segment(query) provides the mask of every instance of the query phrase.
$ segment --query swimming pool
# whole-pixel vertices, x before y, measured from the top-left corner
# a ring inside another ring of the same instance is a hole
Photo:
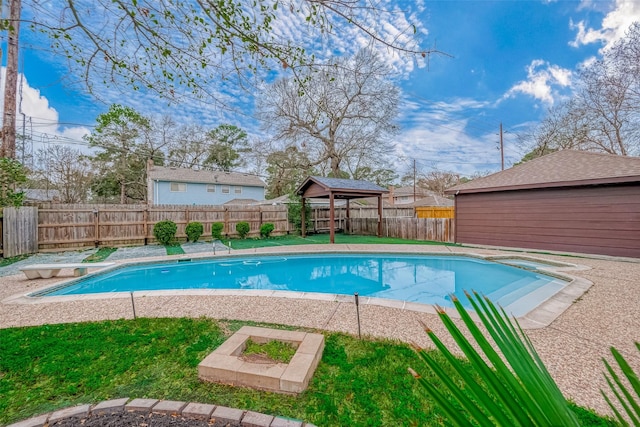
[[[461,297],[464,290],[480,292],[505,307],[509,306],[514,315],[524,314],[563,288],[569,282],[557,278],[511,266],[472,257],[389,254],[307,254],[279,256],[229,257],[212,259],[186,260],[158,263],[135,264],[114,269],[31,294],[31,296],[50,296],[157,290],[212,289],[257,289],[353,295],[356,291],[361,296],[398,300],[451,307],[450,295],[454,293]]]

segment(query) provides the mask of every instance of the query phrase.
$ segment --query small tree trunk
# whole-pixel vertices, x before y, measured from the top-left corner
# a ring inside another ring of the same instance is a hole
[[[125,204],[126,202],[126,187],[124,181],[122,181],[120,187],[120,204]]]

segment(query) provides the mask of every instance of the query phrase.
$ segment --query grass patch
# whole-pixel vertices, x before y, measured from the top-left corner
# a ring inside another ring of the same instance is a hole
[[[196,366],[203,358],[216,348],[236,329],[246,323],[240,322],[218,322],[208,319],[141,319],[0,329],[0,425],[5,425],[39,414],[78,404],[89,403],[126,396],[211,403],[300,419],[319,425],[332,426],[394,426],[443,425],[442,413],[426,397],[420,386],[407,371],[408,365],[417,368],[430,381],[439,387],[439,382],[425,369],[412,348],[395,342],[360,340],[337,333],[325,333],[326,341],[323,357],[307,391],[296,397],[199,381]],[[616,425],[583,409],[582,414],[589,417],[590,425]]]
[[[117,251],[117,248],[107,247],[100,247],[98,251],[91,255],[85,258],[82,262],[86,263],[101,262],[105,260],[113,253]]]
[[[256,355],[276,362],[288,363],[297,351],[291,344],[285,342],[274,340],[269,341],[266,343],[258,343],[250,339],[246,343],[246,347],[243,353],[244,356]]]
[[[0,267],[4,267],[12,264],[19,261],[29,258],[32,254],[24,254],[22,255],[18,255],[13,257],[5,258],[0,258]]]
[[[165,245],[165,247],[167,255],[178,255],[185,254],[185,253],[180,243],[174,242],[176,243],[172,243]]]
[[[330,234],[315,234],[303,238],[296,235],[290,235],[270,237],[266,239],[226,239],[222,240],[223,244],[228,245],[230,241],[232,249],[250,249],[263,247],[282,246],[312,244],[330,244]],[[388,237],[367,236],[355,235],[335,234],[335,243],[340,244],[397,244],[432,245],[461,246],[456,244],[430,241],[426,241],[412,240]]]

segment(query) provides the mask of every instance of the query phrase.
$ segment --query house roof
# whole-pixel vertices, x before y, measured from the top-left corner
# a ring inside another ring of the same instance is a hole
[[[301,195],[305,194],[305,197],[328,197],[332,192],[335,198],[351,199],[379,195],[390,192],[374,183],[368,181],[310,176],[296,189],[296,194]]]
[[[570,150],[561,150],[535,159],[503,171],[462,184],[453,187],[445,191],[446,194],[469,193],[557,187],[592,185],[635,182],[640,182],[640,158],[582,151]]]
[[[232,172],[201,170],[197,170],[185,168],[165,167],[153,165],[149,170],[148,177],[153,180],[163,181],[186,182],[214,184],[239,185],[261,187],[265,187],[265,183],[258,177],[254,175]]]
[[[404,205],[399,205],[397,206],[418,207],[451,207],[455,204],[453,200],[433,194],[429,195],[429,196],[419,199],[415,202]]]
[[[245,205],[243,206],[258,204],[258,201],[254,199],[240,199],[236,198],[223,203],[223,205]]]
[[[292,203],[298,203],[298,201],[292,202],[289,195],[284,195],[273,199],[265,200],[261,201],[256,204],[261,205],[284,205]],[[329,206],[329,201],[325,198],[306,198],[306,204],[310,206]],[[342,201],[336,201],[335,206],[344,206],[346,202]]]
[[[50,201],[60,197],[60,191],[56,189],[23,189],[22,192],[24,192],[24,197],[26,201],[40,202],[43,201]]]
[[[367,197],[365,198],[361,198],[355,199],[350,202],[351,206],[376,207],[378,203],[378,197]],[[395,205],[389,202],[387,198],[383,198],[382,201],[383,207],[408,207],[408,205]]]
[[[393,188],[392,192],[394,197],[407,196],[414,196],[414,186],[402,186],[404,187]],[[431,192],[427,190],[416,185],[415,190],[416,197],[417,196],[427,195]]]

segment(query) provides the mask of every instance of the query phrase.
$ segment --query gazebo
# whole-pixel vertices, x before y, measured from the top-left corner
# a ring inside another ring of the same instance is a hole
[[[346,200],[346,217],[348,223],[349,215],[349,200],[358,198],[377,197],[378,201],[378,237],[382,236],[382,195],[389,192],[388,190],[368,181],[310,176],[299,186],[295,193],[302,197],[302,207],[301,212],[302,220],[301,233],[304,238],[306,234],[305,223],[305,198],[328,198],[330,209],[330,242],[334,244],[335,238],[335,216],[334,199],[341,199]]]

